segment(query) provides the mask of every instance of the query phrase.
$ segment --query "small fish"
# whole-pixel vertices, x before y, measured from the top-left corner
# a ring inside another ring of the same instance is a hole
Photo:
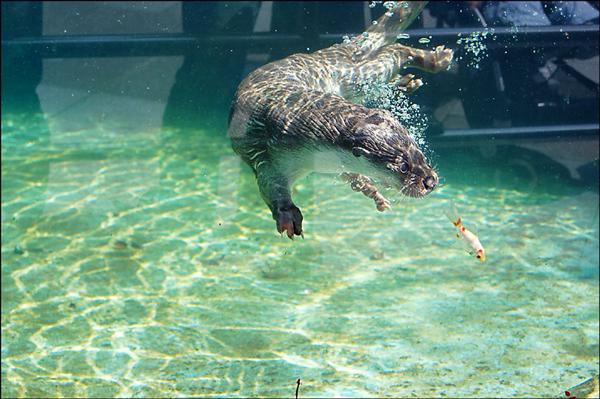
[[[479,240],[476,234],[467,229],[462,223],[461,217],[459,216],[457,211],[455,207],[453,206],[451,211],[447,211],[446,215],[448,218],[458,230],[457,235],[458,238],[462,237],[468,245],[472,248],[473,252],[469,253],[474,254],[476,258],[483,262],[486,260],[485,250]]]

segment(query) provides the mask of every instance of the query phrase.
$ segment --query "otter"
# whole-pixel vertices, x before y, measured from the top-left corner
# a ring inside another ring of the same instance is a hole
[[[398,2],[363,34],[339,44],[311,53],[299,53],[265,65],[252,72],[239,85],[230,111],[228,132],[234,150],[254,172],[261,196],[270,209],[278,232],[292,239],[296,235],[304,237],[302,225],[303,215],[292,199],[291,187],[295,180],[311,172],[339,173],[356,190],[374,200],[379,211],[387,210],[389,203],[378,191],[371,178],[377,179],[411,197],[423,197],[432,191],[438,183],[438,176],[404,126],[387,110],[364,107],[361,103],[360,85],[390,82],[409,93],[419,88],[423,83],[412,74],[399,74],[406,67],[414,67],[434,73],[449,68],[453,55],[452,50],[439,46],[430,51],[408,47],[395,42],[396,35],[409,25],[423,8],[426,2],[404,2]]]

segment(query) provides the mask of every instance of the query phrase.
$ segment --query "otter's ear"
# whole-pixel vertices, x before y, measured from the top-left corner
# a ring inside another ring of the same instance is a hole
[[[365,156],[370,154],[371,153],[367,150],[361,147],[353,147],[352,152],[355,157]]]

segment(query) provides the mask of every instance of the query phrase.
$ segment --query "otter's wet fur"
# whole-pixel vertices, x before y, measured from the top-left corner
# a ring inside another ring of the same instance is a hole
[[[254,171],[262,197],[271,210],[279,232],[286,232],[288,236],[303,235],[302,214],[291,198],[291,186],[296,179],[312,171],[342,173],[357,178],[364,194],[375,199],[380,211],[387,207],[376,201],[376,189],[367,176],[382,180],[396,187],[405,195],[421,197],[429,193],[437,184],[437,174],[428,163],[414,139],[388,110],[370,109],[360,104],[360,86],[367,84],[379,84],[392,81],[410,93],[423,84],[411,74],[399,75],[404,67],[415,67],[431,72],[436,72],[446,69],[452,60],[452,51],[441,46],[432,51],[417,49],[394,43],[397,34],[407,27],[421,11],[426,2],[397,2],[391,12],[384,15],[364,33],[347,42],[307,54],[294,54],[284,59],[267,64],[252,72],[239,86],[230,112],[228,133],[232,141],[233,148]]]

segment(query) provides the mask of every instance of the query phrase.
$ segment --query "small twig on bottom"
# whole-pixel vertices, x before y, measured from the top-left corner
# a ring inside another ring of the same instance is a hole
[[[299,389],[301,382],[301,380],[299,379],[297,379],[297,385],[295,394],[295,398],[298,399],[298,395]]]

